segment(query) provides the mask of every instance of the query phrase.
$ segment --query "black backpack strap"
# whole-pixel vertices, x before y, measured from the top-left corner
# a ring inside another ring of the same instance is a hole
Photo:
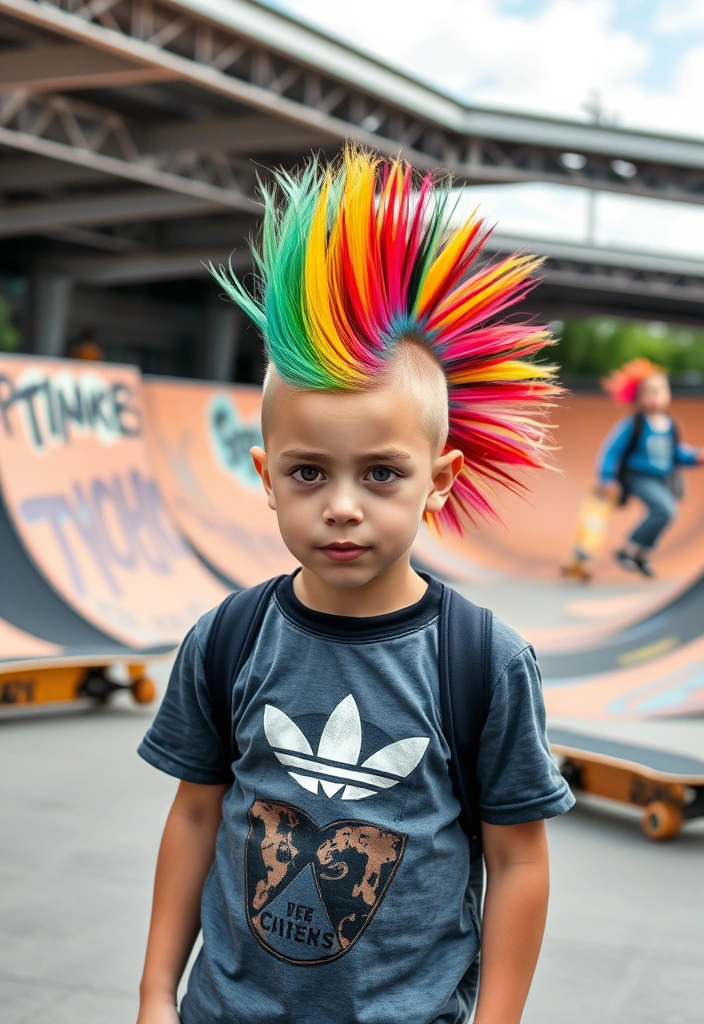
[[[236,758],[236,750],[232,696],[235,680],[250,654],[270,600],[275,589],[284,576],[279,576],[250,588],[230,594],[219,606],[208,635],[204,659],[205,676],[212,702],[215,722],[217,723],[224,749],[229,750],[231,763]]]
[[[681,441],[681,434],[679,425],[675,420],[671,420],[671,424],[673,445],[673,468],[671,473],[668,478],[668,485],[671,493],[676,500],[680,501],[684,498],[685,490],[685,482],[682,467],[676,462],[677,451]]]
[[[629,497],[629,493],[625,483],[625,479],[627,470],[627,461],[636,449],[639,443],[642,434],[645,421],[645,417],[643,413],[639,411],[633,416],[631,437],[625,450],[619,462],[616,477],[621,487],[621,495],[619,501],[619,505],[625,505]]]
[[[460,821],[474,848],[481,851],[481,825],[479,805],[479,782],[477,772],[477,759],[481,734],[489,710],[492,670],[491,659],[493,615],[489,609],[478,607],[450,588],[445,586],[441,606],[439,636],[439,668],[441,703],[445,734],[450,750],[450,772],[456,794],[461,805]]]

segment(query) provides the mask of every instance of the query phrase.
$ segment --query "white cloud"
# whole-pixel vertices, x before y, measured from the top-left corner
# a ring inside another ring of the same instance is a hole
[[[542,238],[573,242],[582,242],[586,241],[587,221],[587,196],[583,190],[532,183],[512,186],[474,186],[466,188],[466,204],[471,208],[478,207],[481,214],[490,223],[495,223],[497,231],[505,235],[515,234],[529,238]]]
[[[618,248],[700,258],[704,253],[704,208],[642,198],[602,193],[596,195],[594,244],[601,247]],[[584,244],[588,242],[588,195],[582,190],[536,183],[512,186],[478,186],[465,189],[469,208],[478,206],[481,213],[501,234]]]
[[[604,247],[619,246],[702,259],[704,255],[704,211],[703,207],[657,201],[635,197],[626,199],[612,194],[599,194],[598,207],[596,241]]]
[[[676,71],[668,88],[650,88],[644,83],[657,60],[656,45],[617,25],[616,17],[625,0],[553,0],[533,17],[499,7],[498,0],[433,0],[432,17],[419,13],[409,16],[409,0],[356,0],[352,3],[332,3],[328,0],[288,0],[286,8],[342,38],[347,42],[473,103],[574,118],[585,118],[584,104],[597,91],[607,115],[616,117],[621,125],[704,136],[699,97],[704,94],[704,52],[693,44]],[[698,15],[704,22],[704,0],[663,0],[662,17],[670,10],[679,17]]]
[[[656,32],[678,34],[699,29],[704,29],[704,0],[660,0],[660,4],[654,18],[654,27]]]
[[[648,73],[658,59],[657,38],[651,34],[647,39],[617,25],[616,14],[623,13],[625,0],[551,0],[533,16],[499,7],[499,0],[435,0],[428,6],[406,0],[357,0],[341,3],[324,0],[285,0],[285,8],[367,52],[472,103],[574,118],[586,118],[584,103],[597,91],[607,116],[616,115],[621,126],[704,137],[700,98],[704,95],[704,46],[695,38],[666,86],[647,87]],[[606,244],[704,256],[704,209],[602,194],[598,199],[597,241]],[[529,236],[585,240],[587,197],[580,191],[537,185],[475,190],[487,213],[500,220],[500,230]],[[662,32],[690,28],[704,22],[704,0],[662,0],[656,19]]]

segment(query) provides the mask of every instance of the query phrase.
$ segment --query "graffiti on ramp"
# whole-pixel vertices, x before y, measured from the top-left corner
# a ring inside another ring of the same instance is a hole
[[[225,597],[226,591],[198,562],[171,521],[149,463],[144,440],[144,416],[139,372],[129,367],[0,356],[0,484],[7,513],[19,539],[40,572],[65,601],[91,623],[123,643],[139,647],[179,642],[196,617]]]
[[[232,584],[247,587],[275,575],[292,571],[297,563],[284,544],[279,533],[275,512],[268,507],[266,496],[249,454],[252,445],[261,445],[261,389],[250,387],[235,387],[174,380],[148,379],[144,385],[149,452],[168,510],[195,552],[215,572]]]

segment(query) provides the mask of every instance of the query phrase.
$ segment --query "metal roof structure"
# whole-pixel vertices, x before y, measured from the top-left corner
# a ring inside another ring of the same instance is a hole
[[[97,286],[198,276],[202,257],[222,258],[240,247],[257,222],[256,176],[273,165],[291,166],[312,149],[332,156],[347,138],[387,153],[403,153],[416,167],[448,169],[458,181],[470,183],[542,182],[698,204],[704,203],[704,141],[472,107],[253,0],[0,0],[0,238],[17,240],[8,259],[48,264],[56,271]],[[543,299],[551,305],[590,311],[601,309],[700,321],[704,273],[697,262],[510,239],[548,256]]]

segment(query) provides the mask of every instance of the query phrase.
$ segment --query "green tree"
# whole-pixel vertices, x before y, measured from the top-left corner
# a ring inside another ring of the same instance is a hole
[[[14,351],[19,347],[20,339],[20,332],[14,325],[12,319],[11,310],[8,302],[0,295],[0,351]]]
[[[641,323],[611,318],[594,318],[568,320],[561,324],[556,332],[558,343],[553,351],[563,373],[570,376],[601,376],[631,359],[641,356],[648,358],[674,373],[704,374],[704,331],[670,326],[659,323]]]

